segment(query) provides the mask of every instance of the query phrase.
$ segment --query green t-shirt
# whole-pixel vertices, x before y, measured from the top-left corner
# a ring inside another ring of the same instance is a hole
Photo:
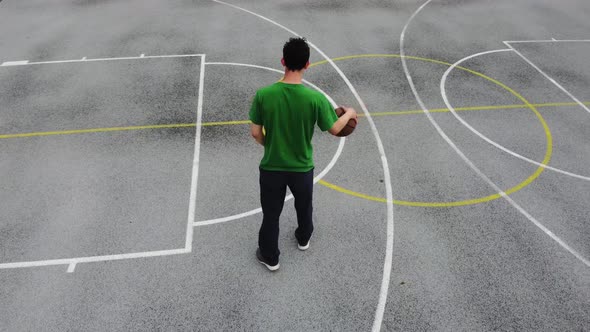
[[[276,171],[306,172],[314,168],[312,140],[315,123],[323,131],[330,129],[338,118],[332,106],[325,96],[319,92],[306,87],[302,84],[290,84],[279,82],[258,90],[253,100],[249,115],[250,120],[255,124],[264,126],[265,136],[264,156],[259,166],[265,170]]]

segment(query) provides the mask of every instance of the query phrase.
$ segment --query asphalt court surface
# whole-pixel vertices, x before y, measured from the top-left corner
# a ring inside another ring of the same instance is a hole
[[[586,16],[590,8],[585,1],[436,1],[408,1],[246,1],[234,4],[252,12],[214,1],[179,0],[164,3],[155,1],[40,0],[25,2],[0,1],[0,202],[0,299],[0,331],[55,330],[273,330],[497,331],[586,331],[590,325],[589,209],[590,195],[590,113],[515,52],[521,54],[590,108],[588,58],[590,42],[558,40],[589,40]],[[317,50],[311,50],[313,64],[304,78],[329,95],[337,104],[354,106],[361,115],[356,132],[343,142],[317,130],[314,139],[315,175],[323,178],[315,187],[315,230],[310,251],[299,253],[293,235],[297,223],[292,201],[286,202],[281,221],[281,270],[270,274],[254,258],[260,221],[257,166],[263,151],[250,137],[246,120],[255,90],[280,79],[280,48],[291,33],[256,14],[261,15],[303,35],[326,54],[350,81],[350,87]],[[351,87],[357,92],[376,125],[391,179],[387,180],[375,133]],[[386,201],[388,184],[392,189],[393,204]],[[428,119],[415,93],[432,115]],[[407,73],[399,54],[404,51]]]

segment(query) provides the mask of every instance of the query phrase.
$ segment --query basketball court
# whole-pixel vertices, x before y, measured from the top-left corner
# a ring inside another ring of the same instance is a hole
[[[301,1],[134,0],[126,1],[70,0],[4,0],[0,2],[0,260],[0,331],[128,330],[372,331],[590,331],[590,66],[586,63],[590,52],[589,4],[581,0],[465,1]],[[359,112],[359,123],[353,135],[341,139],[317,130],[314,139],[315,179],[314,216],[315,230],[309,251],[299,252],[294,235],[296,216],[290,195],[281,216],[281,269],[271,274],[254,258],[261,219],[257,167],[264,150],[249,136],[248,113],[255,90],[282,78],[281,49],[288,37],[305,36],[313,49],[305,84],[325,94],[334,106],[348,105]]]

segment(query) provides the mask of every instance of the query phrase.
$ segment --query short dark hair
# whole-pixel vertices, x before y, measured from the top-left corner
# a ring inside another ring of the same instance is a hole
[[[289,70],[293,71],[297,71],[303,69],[309,60],[310,54],[310,49],[307,43],[305,38],[301,37],[291,38],[284,44],[283,51],[283,58],[286,66]]]

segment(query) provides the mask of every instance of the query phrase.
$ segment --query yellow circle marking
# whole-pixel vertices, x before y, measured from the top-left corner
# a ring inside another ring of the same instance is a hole
[[[522,101],[524,105],[533,111],[541,123],[546,136],[546,150],[544,158],[541,164],[534,173],[521,183],[505,191],[507,195],[517,192],[531,183],[544,171],[544,166],[548,164],[551,158],[553,149],[553,141],[551,132],[546,122],[534,105],[513,89],[495,79],[465,67],[457,66],[456,68],[470,73],[485,79],[503,88]],[[393,203],[398,205],[420,207],[452,207],[470,205],[496,200],[501,197],[500,193],[474,199],[450,202],[421,202],[394,200]],[[321,179],[319,183],[332,189],[340,192],[364,199],[381,202],[388,202],[385,198],[376,197],[367,195],[349,190],[330,183]],[[360,55],[346,56],[333,59],[331,61],[337,61],[362,58],[401,58],[401,55],[387,54],[364,54]],[[411,56],[405,58],[449,66],[453,64],[437,60]],[[314,66],[329,62],[325,60],[313,64]]]

